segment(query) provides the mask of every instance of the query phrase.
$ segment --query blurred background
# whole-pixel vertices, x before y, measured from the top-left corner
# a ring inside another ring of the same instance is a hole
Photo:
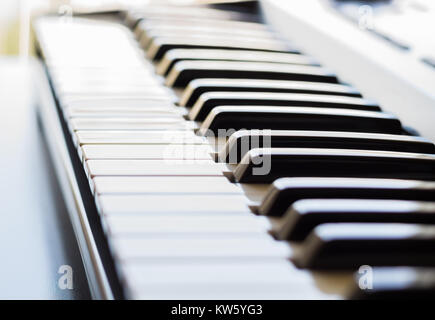
[[[20,1],[12,0],[2,0],[0,3],[0,54],[3,55],[7,54],[8,55],[17,54],[19,49],[18,47],[19,21],[19,15]]]
[[[107,9],[132,6],[140,6],[151,2],[161,3],[168,2],[176,4],[207,3],[213,3],[226,2],[230,0],[124,0],[120,1],[112,0],[0,0],[0,55],[15,55],[20,53],[20,35],[21,37],[21,53],[25,49],[26,43],[22,37],[27,35],[28,21],[30,15],[45,11],[58,12],[63,5],[70,5],[74,7],[74,11],[81,11],[92,10],[95,8],[107,8]],[[233,0],[230,2],[236,2]]]

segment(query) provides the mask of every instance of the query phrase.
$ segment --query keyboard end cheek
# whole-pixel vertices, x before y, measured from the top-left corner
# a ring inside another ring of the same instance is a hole
[[[223,174],[230,182],[235,183],[236,181],[236,179],[232,171],[228,170],[229,171],[224,171]]]

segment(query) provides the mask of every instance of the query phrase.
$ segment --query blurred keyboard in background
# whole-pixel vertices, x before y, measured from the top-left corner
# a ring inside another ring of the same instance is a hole
[[[332,0],[333,4],[337,10],[363,28],[388,42],[405,51],[410,50],[424,62],[430,66],[435,68],[435,37],[433,36],[435,28],[435,2],[428,0],[360,1]]]

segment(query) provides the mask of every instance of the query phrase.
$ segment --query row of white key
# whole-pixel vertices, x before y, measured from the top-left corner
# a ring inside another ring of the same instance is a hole
[[[276,241],[267,233],[271,225],[266,218],[253,215],[239,185],[231,184],[223,173],[229,169],[225,165],[211,160],[211,149],[205,138],[194,135],[195,123],[184,120],[185,110],[174,105],[173,98],[161,84],[162,80],[155,76],[152,66],[147,62],[128,31],[117,25],[74,19],[65,25],[54,19],[48,19],[39,25],[43,37],[52,45],[43,46],[44,52],[60,105],[88,177],[121,278],[125,285],[128,298],[158,299],[253,298],[261,299],[314,297],[313,292],[319,294],[307,272],[296,270],[287,259],[292,252],[286,243]]]

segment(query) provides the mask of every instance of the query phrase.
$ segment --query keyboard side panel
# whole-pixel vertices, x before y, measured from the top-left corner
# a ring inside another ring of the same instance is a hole
[[[37,85],[38,99],[37,110],[43,133],[48,146],[50,155],[55,166],[56,174],[74,231],[77,240],[84,265],[91,293],[94,299],[107,299],[122,298],[122,293],[113,266],[106,242],[95,206],[94,201],[90,200],[92,196],[83,171],[79,166],[80,162],[67,131],[62,125],[62,119],[59,115],[57,106],[43,62],[38,62],[35,72],[35,81]]]

